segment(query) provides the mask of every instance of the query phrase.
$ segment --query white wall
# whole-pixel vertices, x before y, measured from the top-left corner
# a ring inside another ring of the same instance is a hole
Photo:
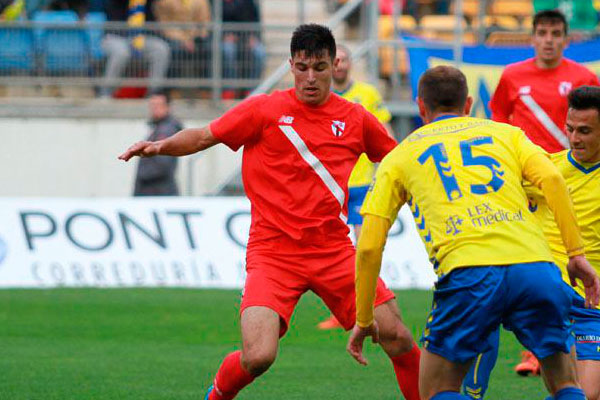
[[[144,138],[149,133],[146,121],[142,119],[64,119],[58,118],[12,118],[0,119],[0,196],[48,196],[75,197],[129,196],[132,192],[137,161],[124,162],[117,160],[117,156],[133,143]],[[211,192],[241,164],[241,151],[234,153],[222,144],[196,156],[201,157],[192,162],[194,169],[193,195],[197,195]],[[178,178],[182,194],[186,194],[188,187],[189,163],[195,156],[180,158]],[[206,125],[208,121],[191,121],[183,121],[186,127],[197,127]]]

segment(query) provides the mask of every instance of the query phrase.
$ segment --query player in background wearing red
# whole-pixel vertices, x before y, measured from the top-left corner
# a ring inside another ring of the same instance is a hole
[[[328,28],[314,24],[299,26],[292,35],[290,64],[295,84],[295,88],[249,98],[204,128],[183,130],[166,140],[157,142],[138,142],[119,157],[126,161],[135,156],[173,155],[180,156],[195,153],[222,142],[234,151],[244,146],[242,171],[245,189],[252,206],[252,218],[246,257],[247,276],[241,306],[242,350],[233,352],[225,357],[205,398],[209,400],[233,399],[238,392],[267,370],[276,358],[279,340],[285,333],[295,306],[304,292],[311,290],[321,298],[346,329],[351,329],[355,321],[355,251],[348,235],[347,212],[348,178],[360,154],[366,153],[372,161],[380,161],[396,144],[376,118],[359,105],[349,102],[330,92],[336,49],[335,40]],[[379,279],[375,314],[380,330],[379,343],[390,358],[401,390],[407,400],[419,400],[418,379],[420,352],[411,335],[402,322],[393,294]]]
[[[503,72],[490,104],[492,120],[520,127],[533,142],[551,153],[565,150],[569,145],[564,129],[568,106],[567,97],[572,89],[585,85],[599,85],[598,77],[585,67],[564,57],[563,53],[568,44],[568,25],[565,17],[559,10],[543,10],[534,15],[532,42],[535,54],[533,58],[508,65]]]
[[[521,128],[534,143],[553,153],[569,148],[569,143],[564,129],[568,106],[567,96],[571,90],[584,85],[600,85],[598,77],[586,67],[564,57],[563,53],[568,44],[568,23],[563,13],[558,10],[543,10],[534,15],[532,42],[535,54],[533,58],[508,65],[504,70],[490,104],[493,121],[508,123]],[[540,375],[540,364],[531,352],[526,351],[520,364],[515,367],[516,372],[525,376],[529,374]]]

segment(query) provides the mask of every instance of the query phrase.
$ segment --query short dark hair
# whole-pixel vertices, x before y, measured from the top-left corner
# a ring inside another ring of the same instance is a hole
[[[535,33],[536,28],[539,24],[543,23],[552,24],[562,23],[565,36],[568,32],[568,23],[564,14],[564,13],[557,9],[553,9],[551,10],[542,10],[536,13],[533,19],[532,33]]]
[[[323,57],[324,51],[328,51],[330,58],[334,61],[336,54],[336,43],[333,35],[330,29],[325,26],[313,23],[311,24],[304,24],[297,27],[292,36],[290,47],[292,58],[299,52],[304,52],[305,57]]]
[[[449,66],[438,66],[429,69],[420,77],[418,87],[418,97],[422,100],[429,111],[439,111],[446,112],[455,111],[462,112],[467,100],[468,92],[466,77],[459,69]]]
[[[160,90],[155,90],[151,92],[150,96],[163,96],[165,99],[167,105],[170,105],[171,101],[171,98],[170,93],[168,90],[158,89]]]
[[[571,91],[568,96],[568,106],[572,109],[579,110],[596,109],[598,113],[600,119],[600,86],[581,86]]]

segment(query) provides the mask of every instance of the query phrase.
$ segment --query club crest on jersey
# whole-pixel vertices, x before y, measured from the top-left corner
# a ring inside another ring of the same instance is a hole
[[[343,133],[345,128],[345,122],[340,121],[336,120],[333,120],[332,123],[331,128],[334,135],[334,136],[338,137],[342,136]]]
[[[282,115],[279,120],[278,122],[281,124],[292,124],[294,119],[294,117],[290,116]]]
[[[530,95],[531,93],[531,86],[521,86],[523,87],[519,87],[519,94],[522,95]]]
[[[561,81],[558,88],[559,94],[564,97],[568,95],[572,88],[572,83],[567,81]]]

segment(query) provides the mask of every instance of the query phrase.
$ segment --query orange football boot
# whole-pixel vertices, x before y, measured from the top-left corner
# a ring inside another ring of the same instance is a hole
[[[540,374],[541,370],[540,364],[537,358],[529,351],[522,351],[522,359],[520,363],[515,367],[515,371],[522,376],[527,376],[531,374],[535,376]]]
[[[326,320],[321,322],[317,325],[318,329],[323,330],[340,329],[344,328],[343,327],[340,323],[336,318],[332,315]]]

